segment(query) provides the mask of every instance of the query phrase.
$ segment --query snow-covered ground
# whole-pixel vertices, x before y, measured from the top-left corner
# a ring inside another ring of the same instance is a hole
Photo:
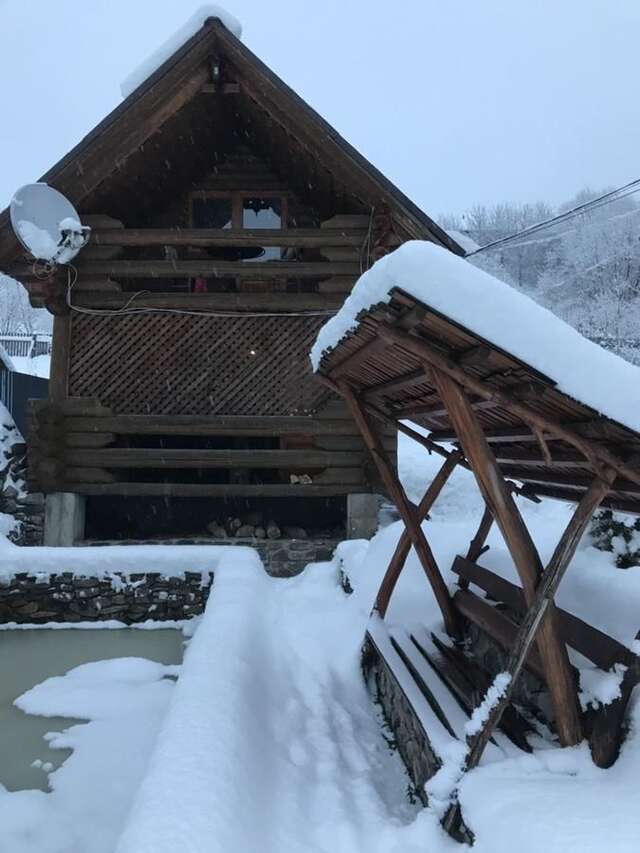
[[[51,355],[40,355],[32,358],[23,356],[14,356],[10,359],[16,372],[43,378],[49,378],[50,375]]]
[[[443,853],[460,848],[441,831],[435,811],[411,805],[406,796],[408,780],[396,754],[390,750],[359,672],[359,652],[364,629],[380,579],[402,528],[396,522],[381,530],[372,540],[343,542],[333,563],[312,565],[296,579],[276,580],[265,575],[256,554],[248,549],[210,549],[216,576],[209,603],[187,651],[180,677],[174,689],[155,665],[133,664],[130,685],[121,685],[129,665],[94,665],[31,691],[19,703],[30,712],[68,713],[93,720],[87,726],[74,726],[60,743],[73,742],[74,754],[53,776],[53,793],[0,794],[0,851],[14,853],[147,853],[250,853],[365,853]],[[477,853],[533,853],[578,850],[589,853],[637,851],[640,834],[640,812],[637,807],[637,773],[640,766],[640,709],[636,696],[630,707],[631,730],[617,764],[607,772],[593,767],[586,744],[566,750],[540,740],[533,755],[511,755],[476,768],[464,780],[459,794],[466,820],[476,834]],[[560,590],[559,603],[631,646],[639,626],[640,572],[616,569],[610,555],[596,550],[585,539]],[[466,550],[483,509],[470,474],[457,470],[424,527],[449,584],[456,580],[448,570],[456,553]],[[416,557],[411,554],[391,603],[387,621],[440,628],[440,618]],[[557,501],[539,505],[518,501],[545,560],[572,510]],[[400,470],[410,496],[417,500],[442,460],[400,435]],[[516,577],[497,530],[492,531],[484,563],[507,577]],[[114,729],[140,739],[142,746],[134,756],[110,756]],[[347,597],[339,586],[339,566],[346,570],[356,591]],[[108,814],[109,830],[95,832]],[[0,552],[15,561],[15,547]],[[42,556],[43,565],[52,566],[52,553]],[[89,692],[81,681],[91,676]]]

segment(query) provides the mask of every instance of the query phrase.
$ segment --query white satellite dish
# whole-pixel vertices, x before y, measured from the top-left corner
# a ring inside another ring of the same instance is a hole
[[[75,208],[61,193],[44,183],[35,183],[23,186],[15,193],[10,206],[11,223],[16,236],[21,243],[36,259],[53,264],[68,264],[88,242],[90,234],[90,228],[81,224]]]

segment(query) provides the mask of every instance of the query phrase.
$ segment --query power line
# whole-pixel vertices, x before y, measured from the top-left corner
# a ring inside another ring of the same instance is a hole
[[[567,211],[537,223],[510,235],[497,239],[466,254],[466,259],[488,249],[503,245],[517,239],[534,234],[571,219],[576,216],[591,210],[595,210],[614,201],[620,200],[640,191],[640,178],[589,201],[576,206]]]

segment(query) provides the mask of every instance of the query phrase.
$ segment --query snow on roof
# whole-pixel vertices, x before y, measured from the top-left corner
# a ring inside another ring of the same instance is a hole
[[[585,338],[563,321],[522,293],[445,249],[428,242],[411,241],[379,261],[361,277],[338,313],[321,328],[311,352],[312,368],[317,371],[323,354],[358,325],[357,316],[375,304],[390,302],[392,288],[400,288],[430,307],[531,366],[555,381],[559,390],[608,417],[636,431],[640,431],[640,369]]]
[[[480,248],[480,246],[467,232],[454,229],[447,229],[447,233],[467,254]]]
[[[219,5],[215,4],[207,4],[202,6],[168,39],[149,56],[122,81],[120,87],[123,98],[127,97],[149,77],[201,28],[208,18],[218,18],[226,28],[238,38],[241,38],[242,30],[242,25],[236,18]]]

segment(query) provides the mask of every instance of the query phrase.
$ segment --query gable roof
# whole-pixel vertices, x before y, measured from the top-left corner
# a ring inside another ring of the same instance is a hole
[[[140,185],[160,191],[169,178],[158,166],[180,147],[184,155],[172,161],[163,171],[190,180],[196,168],[203,168],[203,132],[222,145],[229,143],[225,136],[234,121],[242,121],[263,145],[271,142],[274,158],[280,157],[279,168],[301,172],[302,182],[344,197],[348,213],[387,205],[394,221],[408,238],[432,240],[458,254],[464,253],[457,243],[397,188],[247,48],[218,18],[209,18],[201,28],[65,156],[41,178],[67,196],[80,212],[108,212],[109,199],[119,193],[125,204],[141,197]],[[8,209],[0,213],[0,265],[5,265],[22,252],[10,227]],[[221,84],[212,86],[211,63],[219,63],[223,69]],[[197,132],[189,123],[197,123]]]

